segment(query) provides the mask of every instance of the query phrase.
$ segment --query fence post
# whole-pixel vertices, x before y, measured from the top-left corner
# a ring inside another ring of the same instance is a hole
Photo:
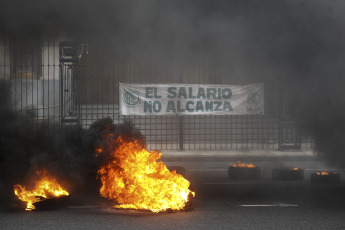
[[[178,118],[179,124],[179,150],[184,150],[184,126],[183,122],[184,124],[184,119],[183,115],[178,115],[179,119]],[[179,75],[179,83],[182,83],[183,76],[183,72],[182,68],[180,68]]]

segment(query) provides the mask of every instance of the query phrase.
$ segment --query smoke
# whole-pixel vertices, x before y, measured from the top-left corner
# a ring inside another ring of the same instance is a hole
[[[115,55],[128,52],[143,55],[143,59],[148,58],[161,65],[174,63],[178,66],[188,65],[197,57],[203,58],[216,66],[217,74],[213,82],[226,83],[243,83],[262,82],[277,91],[284,89],[288,96],[288,114],[294,119],[301,130],[316,140],[316,150],[331,162],[345,165],[344,147],[342,140],[345,136],[345,118],[344,99],[345,77],[344,57],[345,45],[344,17],[345,3],[341,0],[306,0],[259,1],[253,0],[220,0],[216,1],[206,0],[162,0],[142,0],[58,1],[53,0],[35,1],[16,0],[7,2],[0,10],[0,29],[6,35],[36,39],[63,38],[93,43],[102,51],[104,56]]]
[[[104,118],[94,122],[89,129],[85,131],[83,138],[84,146],[88,149],[92,150],[93,154],[92,165],[93,163],[92,177],[95,178],[97,177],[97,172],[101,166],[103,166],[107,163],[113,161],[113,152],[117,149],[119,144],[116,140],[120,135],[125,141],[132,142],[135,140],[143,147],[145,147],[145,138],[141,133],[130,121],[126,121],[121,124],[113,124],[112,119],[108,118]],[[97,152],[96,149],[101,149],[101,153]],[[98,186],[97,191],[98,193]]]
[[[252,0],[246,1],[234,0],[230,1],[220,0],[216,2],[208,0],[194,0],[190,1],[176,0],[172,1],[164,0],[131,0],[69,1],[65,0],[57,1],[53,0],[37,1],[15,0],[5,4],[0,10],[0,24],[1,32],[17,37],[40,39],[50,39],[62,38],[94,42],[103,47],[102,52],[115,53],[123,51],[129,51],[133,53],[142,53],[156,60],[187,62],[197,56],[201,56],[219,64],[220,68],[230,71],[225,66],[230,66],[236,74],[245,71],[244,75],[251,75],[261,68],[270,71],[277,72],[283,68],[292,69],[307,70],[314,62],[318,55],[341,53],[337,46],[341,45],[343,20],[342,10],[345,6],[341,1],[303,1],[299,0],[287,1],[278,1],[270,0],[263,2]]]
[[[0,81],[1,94],[0,137],[0,199],[4,205],[11,201],[13,196],[13,184],[19,184],[28,186],[35,175],[35,171],[45,168],[60,181],[73,190],[73,184],[77,185],[83,182],[85,172],[87,171],[87,164],[90,152],[81,152],[82,148],[81,141],[81,131],[79,127],[73,127],[73,128],[53,126],[49,127],[29,122],[30,118],[22,116],[11,110],[10,101],[10,95],[8,82]]]
[[[114,138],[121,134],[125,138],[129,140],[137,139],[145,146],[144,138],[138,129],[128,122],[118,125],[114,125],[112,120],[108,118],[95,121],[88,130],[82,129],[79,125],[65,126],[54,125],[50,127],[28,122],[29,119],[11,110],[10,101],[10,95],[8,82],[4,81],[0,81],[0,155],[0,202],[4,205],[10,205],[14,199],[13,184],[19,184],[29,188],[34,185],[33,181],[37,179],[35,171],[45,169],[49,172],[47,173],[57,179],[58,182],[72,194],[84,194],[98,196],[100,186],[97,178],[97,172],[100,167],[107,159],[108,155],[104,154],[100,157],[96,157],[95,148],[100,147],[109,150],[107,153],[110,154],[110,146],[109,148],[103,138],[105,133],[112,133]]]

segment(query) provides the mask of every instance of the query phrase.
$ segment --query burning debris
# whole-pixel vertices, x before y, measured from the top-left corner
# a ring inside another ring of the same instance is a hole
[[[251,164],[242,163],[239,161],[230,165],[232,166],[230,167],[234,167],[247,168],[253,168],[257,167],[255,165],[250,163]]]
[[[61,129],[57,136],[48,143],[52,143],[47,148],[43,147],[39,149],[32,144],[25,148],[31,150],[30,154],[25,154],[21,151],[15,151],[20,154],[23,165],[21,169],[14,159],[10,160],[0,158],[1,170],[9,177],[1,179],[0,183],[2,204],[12,208],[18,209],[21,204],[26,204],[26,210],[41,210],[68,205],[70,192],[92,195],[98,195],[101,186],[101,195],[118,203],[116,207],[127,208],[146,209],[156,212],[167,210],[179,210],[188,208],[190,204],[190,198],[196,195],[189,188],[190,183],[175,171],[170,172],[162,162],[156,162],[162,155],[156,151],[146,151],[144,137],[130,122],[114,125],[111,119],[102,119],[93,123],[88,130]],[[45,170],[36,171],[34,182],[30,184],[18,181],[27,176],[35,169],[42,169],[44,166]],[[59,184],[57,178],[65,178],[64,182],[69,184],[69,191]],[[14,199],[5,199],[12,193]],[[98,183],[96,176],[103,182]],[[8,153],[12,151],[3,151]],[[114,191],[111,190],[114,185]],[[16,168],[21,170],[13,170]]]
[[[103,135],[104,140],[115,141],[107,144],[108,147],[117,147],[112,149],[111,155],[108,162],[99,169],[98,176],[101,180],[102,186],[99,193],[105,198],[116,201],[118,203],[115,208],[152,210],[152,212],[158,212],[170,210],[182,210],[186,208],[190,202],[190,198],[196,195],[189,188],[190,182],[174,171],[170,172],[167,168],[165,164],[157,160],[161,157],[161,153],[157,151],[147,151],[140,140],[131,140],[121,135],[115,139],[113,133],[107,135]],[[100,154],[101,150],[97,148],[95,153]]]
[[[322,171],[320,172],[316,172],[311,174],[311,182],[318,183],[337,183],[341,181],[341,179],[340,174],[337,174],[333,172]]]
[[[56,203],[58,197],[66,197],[70,195],[66,190],[62,188],[55,178],[49,176],[46,170],[42,170],[40,171],[36,171],[36,174],[41,178],[35,182],[35,187],[31,190],[27,190],[24,186],[18,185],[19,184],[14,185],[14,192],[17,197],[22,201],[26,202],[27,204],[26,210],[29,211],[36,209],[36,203],[41,207],[45,206],[45,204],[50,203]],[[47,202],[49,199],[53,200]]]
[[[239,161],[236,163],[231,164],[228,168],[228,177],[231,179],[259,179],[261,175],[261,173],[260,168],[256,167],[254,164],[250,164],[242,163]]]
[[[322,175],[322,176],[326,175],[330,175],[330,173],[325,171],[321,172],[316,172],[317,175]]]

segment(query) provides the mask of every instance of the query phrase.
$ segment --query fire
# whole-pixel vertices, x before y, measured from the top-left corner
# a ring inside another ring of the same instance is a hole
[[[101,148],[96,148],[95,150],[96,156],[100,156],[100,155],[103,151],[103,149]]]
[[[233,167],[242,167],[253,168],[257,167],[253,164],[250,164],[242,163],[239,161],[230,165]]]
[[[316,172],[317,175],[330,175],[330,173],[325,171],[321,171],[323,172]]]
[[[157,161],[161,156],[160,151],[147,151],[143,145],[137,140],[131,141],[126,141],[124,137],[119,136],[115,141],[118,145],[113,150],[111,154],[111,161],[99,169],[98,176],[102,182],[102,186],[99,193],[106,198],[117,202],[116,208],[133,209],[139,209],[150,210],[153,212],[158,212],[168,210],[182,210],[187,204],[190,197],[195,196],[195,193],[189,190],[190,182],[174,171],[170,172],[164,163]],[[112,142],[110,145],[114,146]]]
[[[300,170],[298,169],[300,168],[291,168],[291,170],[296,171]]]
[[[63,196],[67,196],[70,194],[65,190],[64,190],[56,180],[56,179],[49,176],[46,170],[41,170],[36,172],[37,175],[40,176],[40,180],[35,182],[35,187],[32,191],[27,191],[25,187],[18,184],[14,185],[14,192],[17,197],[21,200],[27,203],[27,205],[26,210],[30,211],[34,209],[35,209],[34,203],[35,203],[42,200],[42,198],[48,199],[50,198]]]

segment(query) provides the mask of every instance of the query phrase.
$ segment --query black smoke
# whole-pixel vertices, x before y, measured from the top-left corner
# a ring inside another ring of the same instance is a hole
[[[83,131],[79,126],[69,127],[61,127],[57,125],[53,125],[49,127],[30,121],[31,118],[19,114],[11,109],[10,98],[9,83],[1,80],[0,85],[1,90],[0,137],[0,199],[3,204],[8,204],[14,199],[13,184],[19,184],[27,186],[33,185],[32,181],[36,175],[35,171],[45,169],[66,187],[71,190],[75,189],[75,185],[82,184],[89,167],[91,155],[91,151],[83,148],[82,141],[82,135]]]
[[[316,143],[316,150],[331,162],[344,165],[345,161],[343,140],[345,136],[344,103],[345,73],[344,58],[345,44],[344,20],[345,4],[342,0],[325,1],[321,0],[269,0],[265,1],[251,0],[220,0],[216,1],[206,0],[148,0],[144,1],[138,0],[60,1],[51,0],[33,1],[14,0],[6,2],[0,10],[0,31],[11,37],[22,37],[35,39],[66,38],[78,41],[83,40],[96,44],[106,54],[119,54],[128,52],[144,54],[144,58],[150,58],[159,65],[175,62],[177,66],[192,63],[195,57],[202,57],[216,66],[217,70],[214,82],[225,82],[229,76],[235,76],[239,83],[266,82],[277,88],[285,90],[288,96],[288,114],[297,122],[298,126],[304,133],[313,137]]]
[[[144,148],[145,144],[145,140],[139,130],[135,128],[133,124],[127,121],[122,124],[115,125],[111,119],[107,118],[96,121],[91,125],[89,129],[82,129],[80,125],[75,125],[61,126],[57,124],[48,127],[42,124],[33,122],[31,118],[19,114],[11,109],[9,86],[7,81],[0,81],[0,151],[0,198],[1,206],[11,206],[16,199],[14,195],[13,188],[14,184],[19,184],[29,189],[34,185],[34,180],[37,179],[36,170],[46,169],[49,175],[55,177],[60,184],[69,191],[72,196],[76,194],[89,196],[97,198],[98,196],[100,185],[97,179],[97,171],[107,160],[114,147],[116,148],[116,143],[113,143],[120,134],[128,141],[138,140]],[[99,158],[96,155],[95,149],[100,147],[106,150]],[[105,141],[104,136],[111,133],[114,139]]]

